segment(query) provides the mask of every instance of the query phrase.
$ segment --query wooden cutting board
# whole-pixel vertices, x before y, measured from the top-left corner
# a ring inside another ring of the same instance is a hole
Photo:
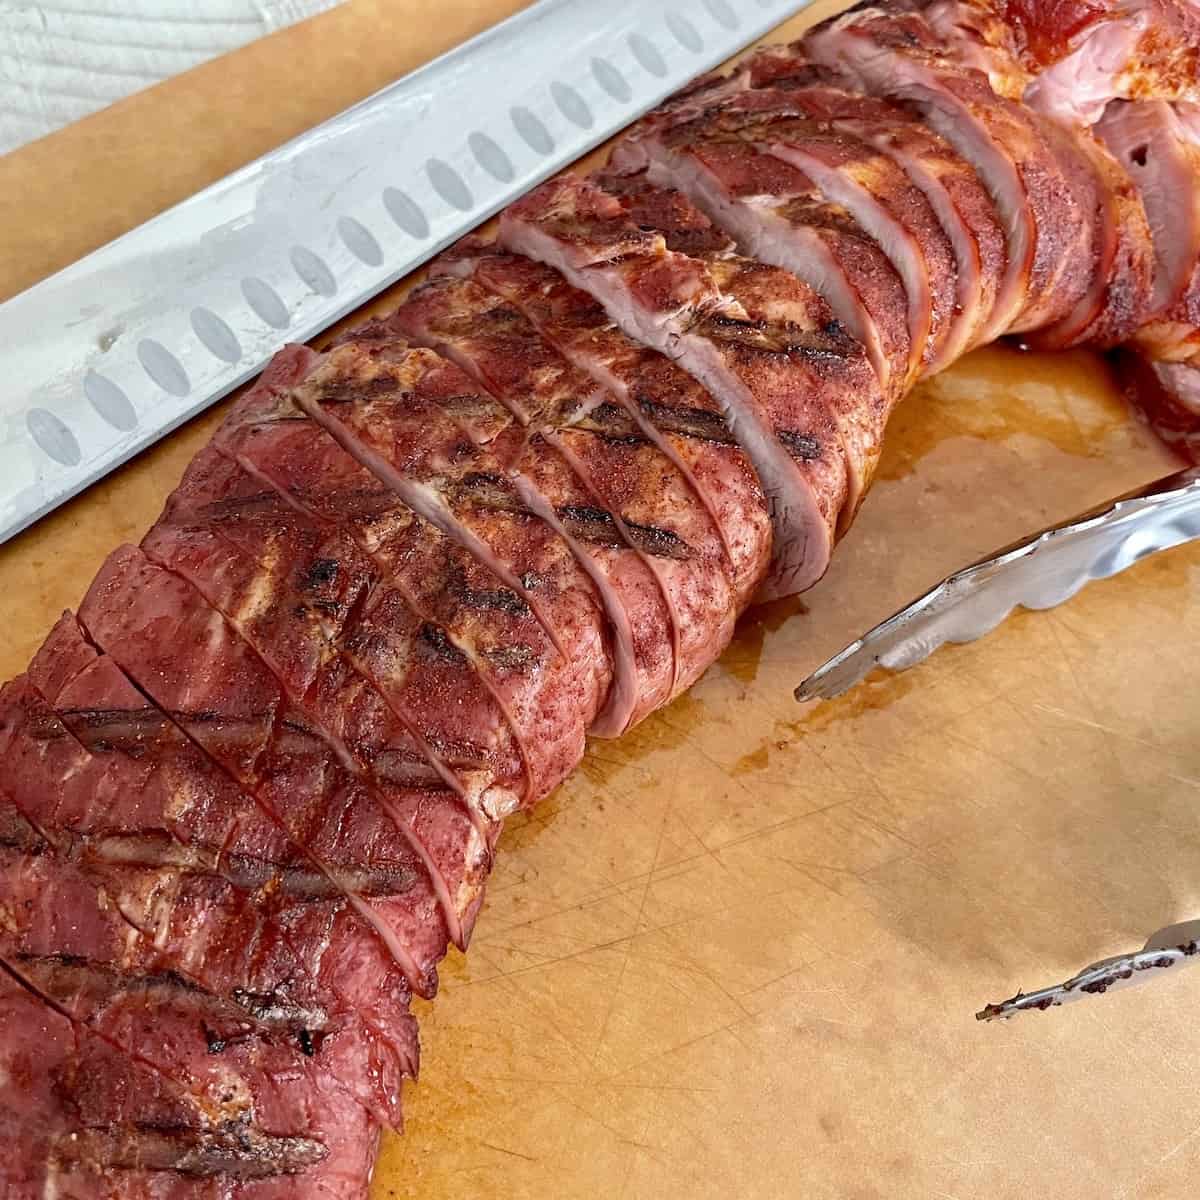
[[[836,702],[802,711],[790,690],[820,660],[952,569],[1020,535],[1174,469],[1174,460],[1126,411],[1101,360],[1082,353],[1048,358],[1005,348],[980,351],[921,389],[895,414],[879,480],[825,580],[807,595],[748,613],[733,646],[693,691],[620,742],[596,743],[579,772],[536,812],[510,821],[470,955],[446,959],[438,1003],[418,1006],[425,1045],[421,1083],[408,1090],[408,1132],[387,1139],[373,1197],[707,1197],[988,1200],[1180,1197],[1194,1195],[1199,1152],[1200,971],[1009,1024],[977,1024],[982,1003],[1063,978],[1091,960],[1137,946],[1155,927],[1200,914],[1200,546],[1160,555],[1050,613],[1018,615],[978,645],[944,651],[913,672],[872,681]],[[499,0],[442,0],[435,20],[417,0],[358,0],[132,99],[0,161],[0,294],[9,294],[520,5]],[[220,414],[199,420],[0,551],[1,675],[19,672],[61,608],[75,603],[101,559],[121,539],[138,539]]]

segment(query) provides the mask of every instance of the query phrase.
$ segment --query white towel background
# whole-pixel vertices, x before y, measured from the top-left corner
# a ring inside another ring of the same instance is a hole
[[[143,88],[271,32],[336,5],[342,0],[38,0],[0,0],[0,153],[4,153]]]

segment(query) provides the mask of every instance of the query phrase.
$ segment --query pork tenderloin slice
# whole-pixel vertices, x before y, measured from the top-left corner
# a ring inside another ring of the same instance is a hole
[[[80,607],[79,620],[90,641],[113,659],[133,685],[246,790],[334,883],[344,885],[292,818],[293,809],[318,807],[351,826],[359,822],[384,838],[401,837],[417,852],[417,845],[377,791],[365,786],[350,761],[286,701],[273,674],[189,585],[155,566],[130,546],[109,556]],[[442,917],[449,898],[428,873],[397,902],[371,901],[346,887],[343,894],[384,942],[416,992],[426,996],[436,989],[434,966],[445,952],[447,933]],[[465,850],[473,862],[479,853],[473,844]]]
[[[465,651],[463,660],[446,669],[442,657],[422,652],[432,643],[419,620],[411,613],[393,630],[397,643],[407,629],[412,650],[399,658],[401,669],[380,675],[347,647],[359,637],[362,620],[385,585],[380,570],[344,530],[321,525],[288,503],[210,445],[196,457],[150,537],[196,547],[196,554],[210,554],[230,571],[260,579],[264,596],[288,593],[294,601],[291,617],[309,616],[293,625],[317,624],[321,639],[306,636],[308,651],[320,660],[332,645],[403,710],[414,727],[414,754],[388,756],[387,773],[391,781],[438,787],[446,782],[422,747],[436,747],[437,756],[459,781],[466,782],[465,797],[482,833],[511,802],[506,796],[525,770],[519,733],[508,721],[499,700],[493,697],[488,663],[481,656]],[[442,694],[472,719],[459,722],[458,737],[451,742],[434,723],[426,697]],[[297,640],[284,625],[281,635],[285,642]]]
[[[110,661],[100,657],[57,696],[64,708],[55,711],[24,677],[0,692],[0,717],[16,731],[6,757],[12,772],[6,786],[11,801],[40,839],[86,861],[119,867],[127,865],[161,866],[192,874],[218,876],[250,892],[265,886],[300,899],[329,898],[339,894],[277,827],[270,824],[223,775],[213,773],[178,731],[157,714],[151,715]],[[418,877],[419,865],[403,846],[345,835],[327,851],[328,860],[364,894],[387,896],[407,891]]]
[[[444,276],[412,294],[392,319],[455,360],[518,418],[506,431],[488,440],[489,449],[554,503],[558,515],[587,514],[604,536],[588,547],[589,554],[601,556],[611,578],[622,580],[621,598],[633,629],[639,663],[662,662],[656,689],[641,689],[635,719],[690,685],[711,661],[712,648],[728,642],[735,617],[734,598],[721,555],[707,557],[688,539],[698,525],[707,534],[707,514],[691,492],[670,490],[676,472],[653,445],[641,439],[611,439],[588,429],[590,415],[613,399],[594,379],[561,355],[513,304],[473,282]],[[638,572],[623,550],[630,550],[644,569]]]
[[[942,278],[944,318],[940,347],[923,368],[927,374],[942,368],[977,343],[992,312],[999,278],[1003,275],[1006,256],[1004,235],[993,202],[971,165],[910,112],[877,97],[869,97],[836,85],[795,50],[752,58],[748,68],[756,90],[739,95],[726,106],[728,110],[809,117],[870,145],[904,172],[910,185],[921,193],[941,231],[944,242],[933,250],[932,278]],[[936,246],[924,236],[925,213],[914,230],[919,245]],[[774,70],[762,69],[767,62]]]
[[[792,163],[758,151],[735,133],[712,127],[713,117],[708,113],[699,120],[670,130],[671,141],[649,136],[619,143],[613,162],[629,173],[644,169],[649,182],[683,193],[716,225],[730,233],[744,253],[794,273],[826,300],[838,321],[861,343],[885,392],[899,392],[907,376],[911,346],[905,315],[904,285],[881,248],[842,205],[829,203],[813,179]]]
[[[547,183],[504,212],[499,229],[502,245],[558,269],[573,285],[594,296],[621,331],[674,359],[706,388],[723,409],[730,428],[754,464],[771,507],[773,538],[772,564],[759,596],[780,596],[813,584],[826,568],[845,488],[844,452],[835,440],[826,446],[827,413],[803,413],[800,395],[792,412],[771,414],[764,405],[782,397],[763,395],[755,367],[766,362],[770,350],[753,336],[745,311],[722,293],[703,262],[668,248],[662,234],[638,228],[619,199],[590,182],[565,175]]]
[[[651,139],[636,138],[652,156],[688,149],[706,138],[720,141],[733,136],[792,165],[815,185],[826,201],[849,214],[863,235],[886,256],[903,284],[907,305],[908,368],[901,377],[911,381],[923,368],[936,369],[944,363],[943,347],[953,327],[955,280],[953,249],[926,196],[895,161],[868,141],[830,124],[821,110],[810,116],[796,101],[803,92],[783,93],[751,90],[692,121],[677,124]],[[869,293],[863,297],[871,316],[880,306]],[[824,298],[836,307],[836,295],[828,294]]]
[[[1051,286],[1065,262],[1088,262],[1078,256],[1080,239],[1091,232],[1032,114],[1014,102],[996,95],[982,72],[947,61],[942,43],[919,14],[866,8],[857,10],[815,29],[805,40],[803,49],[817,61],[844,72],[859,88],[914,105],[927,122],[974,166],[995,201],[1007,234],[1007,262],[988,336],[1035,329],[1064,318],[1080,300],[1089,281],[1086,277],[1061,279]]]
[[[351,651],[342,648],[323,625],[321,610],[308,605],[302,593],[292,586],[292,563],[259,562],[208,528],[189,528],[161,521],[144,540],[142,549],[152,561],[189,582],[252,646],[313,722],[342,739],[358,758],[368,755],[372,774],[384,782],[451,789],[462,800],[482,837],[492,836],[494,823],[487,810],[510,811],[517,799],[502,786],[496,788],[497,776],[511,780],[517,772],[512,761],[498,766],[485,749],[469,743],[451,748],[454,759],[429,745],[402,699],[363,668]],[[416,622],[409,618],[410,637],[416,638]],[[499,793],[499,798],[482,798],[489,791]]]
[[[215,875],[185,874],[172,866],[110,865],[58,843],[53,849],[34,854],[0,847],[0,882],[11,916],[0,938],[0,955],[82,983],[85,971],[96,987],[111,979],[116,989],[172,993],[174,1002],[218,1032],[290,1040],[307,1059],[315,1058],[349,1100],[368,1109],[383,1123],[399,1128],[401,1082],[417,1073],[419,1049],[406,986],[372,936],[341,903],[324,898],[299,898],[267,889],[250,894]]]
[[[740,339],[767,351],[782,349],[785,357],[765,372],[760,365],[757,376],[766,396],[773,396],[790,412],[799,376],[803,373],[809,399],[805,401],[818,423],[834,429],[837,438],[826,440],[832,445],[840,442],[846,470],[846,492],[838,522],[839,532],[847,528],[868,486],[880,453],[882,432],[890,407],[889,398],[882,392],[861,345],[848,335],[819,295],[791,272],[734,253],[702,248],[701,243],[718,233],[706,216],[681,193],[649,184],[644,174],[597,176],[598,182],[618,196],[635,222],[660,229],[672,251],[691,245],[720,288],[753,321],[753,328],[737,331]],[[727,335],[735,328],[726,323]]]
[[[484,810],[484,803],[469,797],[466,785],[452,775],[452,786],[432,789],[405,787],[406,764],[427,747],[395,702],[389,704],[368,675],[355,667],[353,656],[340,654],[326,642],[315,619],[304,622],[309,636],[329,655],[308,673],[280,652],[287,642],[278,632],[281,627],[298,628],[297,609],[305,611],[287,587],[272,592],[260,585],[259,566],[240,557],[224,544],[180,547],[179,538],[170,538],[168,555],[151,559],[191,585],[273,674],[284,697],[318,732],[337,757],[380,802],[393,824],[410,844],[436,887],[452,942],[465,948],[469,918],[477,909],[490,859],[490,848],[499,832]],[[430,838],[450,852],[438,855],[430,844]],[[516,799],[502,802],[501,812],[516,807]]]
[[[605,402],[589,412],[582,424],[612,439],[646,438],[676,467],[677,475],[663,493],[685,520],[694,509],[674,492],[685,486],[703,506],[713,531],[706,535],[698,519],[690,522],[684,540],[712,558],[723,557],[732,579],[736,607],[748,604],[766,567],[770,534],[766,505],[751,465],[729,431],[723,414],[704,388],[663,355],[640,346],[618,329],[593,297],[568,284],[556,271],[529,259],[505,253],[493,244],[469,239],[435,261],[431,270],[469,277],[515,305],[560,352],[610,392],[616,402]]]
[[[1038,348],[1059,349],[1086,342],[1094,346],[1109,347],[1127,339],[1142,323],[1154,305],[1155,252],[1147,212],[1129,174],[1100,140],[1084,129],[1070,130],[1049,120],[1043,123],[1043,136],[1060,164],[1083,213],[1092,227],[1089,285],[1073,309],[1059,321],[1035,332],[1029,341]]]
[[[470,476],[505,480],[513,513],[531,513],[560,539],[582,577],[592,584],[611,625],[615,652],[608,701],[593,720],[592,731],[609,736],[620,732],[631,720],[641,696],[632,627],[608,574],[576,535],[572,521],[559,519],[553,502],[542,494],[525,475],[515,471],[493,450],[493,443],[514,428],[513,416],[455,365],[427,349],[412,350],[394,318],[388,322],[396,337],[390,345],[376,337],[375,346],[383,352],[372,359],[350,346],[338,347],[337,355],[358,355],[373,380],[370,389],[359,389],[363,403],[323,404],[319,398],[305,400],[347,451],[390,487],[414,469],[411,450],[435,428],[448,449],[442,460],[440,477],[427,482],[437,489],[438,503],[451,510],[464,496],[454,481]],[[507,569],[517,578],[527,573],[511,565]]]
[[[44,1068],[55,1080],[59,1093],[86,1125],[159,1124],[204,1133],[241,1124],[270,1136],[312,1133],[312,1121],[321,1098],[346,1100],[340,1090],[294,1040],[255,1036],[226,1024],[227,1039],[195,1017],[194,1006],[178,1006],[160,989],[123,988],[104,992],[92,986],[89,970],[48,970],[44,959],[4,959],[9,985],[16,981],[47,1008],[64,1016],[81,1036],[79,1047],[71,1047],[60,1061],[46,1061]],[[97,1080],[90,1069],[102,1063],[106,1076]]]
[[[220,1122],[215,1115],[195,1120],[164,1077],[149,1067],[132,1076],[128,1059],[64,1008],[48,1006],[19,980],[19,972],[6,971],[0,1002],[6,1036],[0,1043],[0,1103],[12,1150],[0,1172],[5,1196],[18,1200],[28,1197],[116,1198],[177,1196],[280,1197],[294,1193],[297,1173],[305,1172],[306,1195],[337,1197],[359,1194],[338,1184],[339,1177],[359,1169],[365,1175],[378,1130],[369,1117],[353,1107],[313,1105],[315,1115],[286,1133],[264,1128],[253,1111],[241,1119]],[[120,1119],[110,1123],[99,1114],[120,1111]],[[227,1107],[235,1103],[237,1088],[230,1086]],[[286,1189],[274,1189],[273,1183],[286,1182]]]
[[[224,544],[188,545],[169,535],[155,539],[171,564],[164,569],[174,578],[185,580],[274,677],[282,700],[313,730],[335,758],[377,801],[416,859],[414,873],[427,874],[442,907],[451,940],[465,945],[465,924],[477,908],[490,855],[489,834],[467,824],[468,818],[450,795],[395,786],[389,777],[396,762],[428,748],[411,746],[413,729],[401,721],[365,677],[352,669],[347,658],[331,653],[314,620],[304,620],[304,609],[287,587],[272,591],[258,573],[256,564],[248,563]],[[447,842],[446,823],[458,823],[456,852],[436,858],[423,835],[432,820],[439,844]],[[186,607],[188,599],[157,572],[148,572],[152,588],[156,583],[167,602]],[[300,642],[300,653],[288,654],[289,641]],[[436,820],[430,810],[448,809]],[[314,653],[305,642],[319,644]]]
[[[425,646],[441,656],[448,671],[469,657],[485,659],[510,711],[521,708],[526,727],[539,731],[543,768],[538,789],[558,780],[581,758],[585,731],[609,685],[612,661],[594,592],[561,537],[529,514],[501,485],[498,466],[475,453],[474,443],[452,420],[440,420],[404,451],[406,471],[423,462],[421,482],[494,557],[509,565],[527,591],[536,594],[542,617],[465,548],[416,516],[393,491],[310,419],[298,420],[299,410],[288,396],[280,394],[278,413],[261,412],[224,438],[224,449],[264,486],[311,520],[349,533],[386,581],[358,616],[372,634],[357,640],[355,652],[381,674],[406,666],[405,642],[390,633],[403,625],[405,608],[421,617]],[[444,695],[434,690],[420,708],[445,719],[441,736],[451,738],[463,725],[455,707],[443,707]],[[442,400],[443,408],[475,410],[479,399],[461,392]],[[387,356],[383,342],[360,343],[367,352]],[[432,457],[427,451],[436,430],[442,449]],[[470,711],[487,701],[481,696]]]
[[[1153,286],[1147,315],[1162,316],[1180,302],[1190,284],[1200,258],[1200,193],[1194,184],[1200,169],[1200,147],[1197,137],[1181,114],[1188,112],[1161,100],[1150,99],[1134,101],[1115,101],[1107,106],[1094,131],[1135,185],[1146,213],[1155,256]]]
[[[408,987],[377,944],[341,907],[340,897],[304,860],[268,862],[237,853],[239,847],[262,853],[261,836],[245,846],[255,816],[221,801],[212,788],[179,783],[195,768],[186,755],[174,763],[162,748],[172,726],[152,737],[143,719],[122,750],[120,736],[98,739],[91,748],[75,738],[24,678],[8,685],[0,696],[0,722],[8,731],[9,803],[46,836],[11,847],[0,892],[11,905],[6,931],[15,936],[0,952],[104,959],[121,968],[183,978],[269,1023],[285,1013],[334,1013],[340,1037],[329,1043],[345,1088],[393,1124],[399,1122],[399,1079],[416,1071],[416,1035],[406,1014]],[[343,835],[328,857],[351,855],[351,867],[344,872],[364,889],[386,897],[409,886],[413,867],[380,859],[378,845],[349,846]],[[62,693],[66,703],[82,697],[85,703],[74,710],[86,724],[99,671],[86,671]],[[199,815],[217,838],[211,849],[187,841],[187,826]],[[102,699],[106,711],[130,711],[141,699],[111,687]],[[146,770],[158,761],[160,773],[179,773],[164,788],[144,787]],[[214,819],[222,811],[227,829],[222,840]],[[357,942],[348,962],[339,943]],[[78,791],[82,803],[61,800],[67,791]],[[61,637],[47,643],[64,649]]]
[[[282,1128],[303,1135],[313,1132],[305,1091],[316,1091],[311,1075],[300,1084],[295,1055],[257,1042],[240,1042],[222,1063],[208,1051],[202,1028],[181,1013],[146,1007],[145,998],[126,992],[116,1002],[95,1009],[78,993],[61,1001],[42,990],[27,963],[0,959],[0,1006],[8,1015],[0,1055],[11,1038],[30,1033],[29,1025],[62,1029],[62,1037],[48,1036],[38,1042],[44,1054],[39,1065],[50,1086],[37,1124],[59,1112],[66,1128],[130,1123],[205,1132],[241,1125],[250,1133],[271,1136]],[[281,1084],[286,1072],[292,1075],[293,1087]],[[147,1017],[156,1031],[147,1036]]]

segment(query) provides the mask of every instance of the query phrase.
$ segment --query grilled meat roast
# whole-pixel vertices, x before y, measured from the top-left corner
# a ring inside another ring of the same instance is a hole
[[[546,795],[581,759],[587,735],[616,736],[689,686],[726,646],[739,612],[815,583],[870,485],[890,409],[915,381],[1005,332],[1048,346],[1119,346],[1131,374],[1152,380],[1167,421],[1194,430],[1200,289],[1195,12],[1176,0],[940,0],[853,9],[791,46],[760,50],[728,74],[703,78],[636,125],[600,174],[554,178],[502,213],[496,240],[464,239],[392,315],[352,330],[323,353],[285,348],[192,464],[143,543],[113,552],[75,613],[64,613],[26,672],[0,691],[0,1127],[7,1136],[0,1188],[10,1199],[363,1197],[381,1127],[399,1127],[401,1083],[418,1071],[411,996],[432,997],[447,946],[467,946],[504,817]]]

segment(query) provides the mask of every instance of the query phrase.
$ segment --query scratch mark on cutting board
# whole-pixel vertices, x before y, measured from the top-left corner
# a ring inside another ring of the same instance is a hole
[[[537,1158],[509,1148],[498,1146],[487,1142],[479,1141],[478,1145],[502,1154],[520,1158],[530,1162],[539,1162]]]
[[[591,1064],[594,1069],[609,1029],[616,1008],[619,1002],[621,991],[632,953],[632,938],[627,948],[616,982],[609,996],[605,1014],[591,1057]],[[655,850],[642,892],[638,911],[634,926],[635,935],[643,921],[655,868],[659,860],[673,806],[669,800],[664,809]]]

